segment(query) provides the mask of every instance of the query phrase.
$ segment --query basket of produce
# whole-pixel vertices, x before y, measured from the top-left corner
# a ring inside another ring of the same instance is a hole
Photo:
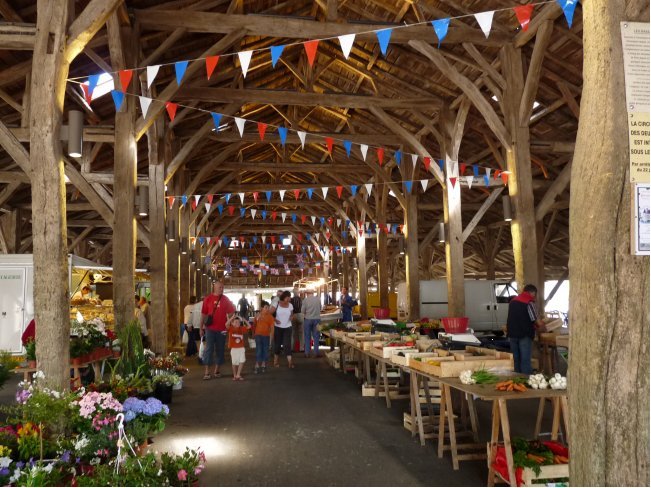
[[[520,438],[513,438],[512,447],[516,481],[517,486],[550,486],[545,483],[553,483],[553,486],[568,486],[569,478],[569,448],[555,441],[530,441]],[[508,484],[509,479],[505,447],[501,444],[493,446],[496,451],[492,466],[498,477]],[[489,442],[488,449],[490,454],[491,446]]]

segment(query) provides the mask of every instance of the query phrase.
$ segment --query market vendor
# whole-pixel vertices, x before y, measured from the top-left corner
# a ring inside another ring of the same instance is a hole
[[[93,298],[91,288],[87,285],[85,285],[72,296],[72,300],[77,301],[83,300],[84,301],[91,300],[89,299]]]
[[[509,305],[507,321],[507,335],[509,338],[514,365],[514,371],[518,373],[527,374],[532,374],[531,358],[532,344],[537,328],[544,326],[544,322],[538,318],[535,301],[537,294],[537,287],[532,284],[529,284],[524,287],[524,291],[512,299]]]
[[[341,295],[340,300],[340,305],[342,313],[342,322],[352,322],[353,318],[352,311],[353,307],[357,305],[357,301],[349,295],[347,287],[342,287]]]

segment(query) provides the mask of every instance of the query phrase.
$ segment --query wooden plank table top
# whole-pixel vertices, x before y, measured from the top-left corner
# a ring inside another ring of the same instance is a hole
[[[567,390],[539,389],[533,389],[529,388],[524,392],[511,391],[511,392],[496,390],[494,384],[477,384],[467,385],[462,383],[459,378],[442,378],[431,376],[431,379],[437,380],[444,384],[461,391],[474,395],[480,399],[489,401],[498,400],[533,399],[563,397],[567,396]]]

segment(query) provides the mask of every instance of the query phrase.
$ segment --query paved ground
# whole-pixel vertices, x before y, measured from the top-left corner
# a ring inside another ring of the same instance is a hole
[[[168,427],[156,438],[152,448],[159,451],[168,450],[182,452],[186,446],[200,447],[206,451],[208,466],[201,479],[201,486],[485,486],[487,479],[485,461],[462,462],[460,471],[453,471],[449,453],[439,460],[432,440],[423,448],[402,425],[402,413],[409,410],[408,400],[394,401],[391,409],[386,408],[384,400],[360,396],[360,387],[352,375],[344,375],[328,366],[325,359],[297,359],[297,369],[272,368],[264,375],[252,375],[251,355],[244,371],[245,382],[232,382],[229,365],[224,365],[222,378],[202,381],[202,370],[193,359],[186,362],[191,371],[185,378],[183,390],[175,392]],[[532,436],[537,402],[516,401],[509,404],[513,435]],[[485,402],[478,402],[481,440],[486,440],[490,434],[490,408]],[[12,402],[17,378],[0,391],[0,403]]]

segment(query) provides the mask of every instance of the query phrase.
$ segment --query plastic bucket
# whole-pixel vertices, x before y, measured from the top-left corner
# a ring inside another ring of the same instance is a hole
[[[390,309],[382,308],[374,308],[373,312],[376,319],[388,319],[390,316]]]
[[[444,328],[447,333],[457,334],[466,332],[468,328],[469,318],[467,317],[446,317],[441,319]]]

